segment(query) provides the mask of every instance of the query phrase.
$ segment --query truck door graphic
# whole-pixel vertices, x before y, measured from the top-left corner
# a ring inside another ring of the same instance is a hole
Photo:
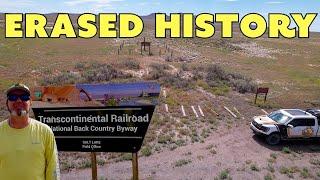
[[[293,119],[292,121],[288,123],[288,125],[292,125],[294,127],[287,127],[288,137],[291,138],[306,138],[316,136],[316,130],[315,123],[314,119],[302,118],[296,118],[298,119]]]

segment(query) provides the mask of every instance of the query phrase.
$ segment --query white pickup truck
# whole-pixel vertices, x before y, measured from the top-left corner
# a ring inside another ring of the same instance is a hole
[[[320,137],[319,125],[320,115],[320,110],[314,109],[309,109],[305,111],[298,109],[281,109],[271,113],[267,115],[259,116],[255,116],[251,122],[250,127],[254,133],[260,135],[265,136],[266,140],[268,144],[273,145],[279,144],[281,140],[298,139],[305,138],[303,139],[316,138]]]

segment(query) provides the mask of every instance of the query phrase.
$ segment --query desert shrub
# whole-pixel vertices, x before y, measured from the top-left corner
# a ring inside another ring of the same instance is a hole
[[[272,180],[273,179],[271,175],[270,174],[266,174],[268,175],[264,176],[264,180]]]
[[[229,176],[229,171],[230,170],[226,169],[222,171],[221,171],[217,179],[216,177],[215,179],[223,180],[226,179],[231,179],[230,174]]]
[[[101,166],[103,166],[106,162],[106,160],[101,158],[97,158],[97,164]]]
[[[70,162],[61,161],[60,164],[61,171],[62,170],[68,170],[68,171],[77,167],[76,166],[73,162],[68,161]]]
[[[309,171],[305,166],[302,170],[301,172],[300,170],[300,176],[305,179],[308,178],[312,177],[311,176],[310,172]]]
[[[181,139],[179,139],[174,143],[178,146],[182,146],[186,145],[186,144],[185,140]]]
[[[78,167],[79,168],[87,168],[91,167],[91,161],[87,159],[83,159],[83,160],[79,162]]]
[[[277,154],[275,153],[271,153],[270,156],[271,158],[276,159],[277,159]]]
[[[168,135],[161,135],[163,136],[159,136],[158,139],[158,143],[164,144],[169,143],[172,141],[171,137]]]
[[[279,173],[280,172],[282,174],[288,174],[286,175],[290,178],[293,178],[294,177],[293,174],[299,171],[298,167],[294,166],[295,167],[287,167],[281,166],[280,169]]]
[[[170,66],[166,64],[153,63],[151,65],[150,63],[150,67],[153,69],[164,70],[169,70],[170,68]]]
[[[260,171],[260,168],[255,164],[251,164],[250,169],[253,171]]]
[[[164,77],[168,75],[168,74],[165,70],[161,69],[153,69],[153,70],[149,72],[148,79],[153,80],[157,80],[161,78],[162,77]]]
[[[215,87],[210,90],[216,95],[218,95],[222,96],[226,94],[230,91],[230,89],[227,85],[223,85],[221,86]]]
[[[122,63],[127,67],[125,68],[131,69],[135,69],[136,70],[140,69],[140,63],[138,61],[132,60],[127,60]]]
[[[245,76],[238,73],[230,73],[226,71],[221,67],[220,66],[215,64],[210,64],[212,65],[208,65],[205,67],[201,67],[195,68],[197,69],[193,71],[194,76],[193,79],[196,80],[204,80],[207,84],[208,86],[212,88],[213,87],[218,88],[228,86],[233,87],[233,89],[241,93],[252,92],[254,92],[256,88],[256,84],[253,81],[253,80],[246,77]],[[221,94],[225,94],[223,93],[217,93],[218,95]]]
[[[122,156],[120,158],[120,160],[125,161],[132,160],[132,154],[130,153],[126,153],[122,154]]]
[[[187,164],[193,162],[189,159],[182,159],[180,160],[179,160],[175,163],[175,167],[180,167]]]
[[[44,77],[40,82],[41,85],[54,85],[69,84],[73,84],[79,82],[83,81],[82,80],[81,76],[78,75],[73,73],[68,72],[64,72],[57,76],[54,76]]]
[[[81,62],[79,62],[75,64],[75,69],[79,70],[83,70],[85,68],[85,64]]]
[[[152,69],[149,73],[148,79],[155,80],[157,80],[168,75],[167,70],[171,67],[167,66],[169,65],[163,64],[152,63],[150,66]]]
[[[88,65],[88,69],[94,69],[98,68],[102,65],[104,65],[98,62],[92,61],[94,62],[92,62]]]
[[[167,85],[173,86],[173,87],[181,89],[186,89],[184,90],[190,89],[192,88],[192,84],[190,80],[187,80],[182,78],[178,76],[173,76],[175,75],[168,74],[168,75],[162,78],[161,79],[162,84]]]
[[[320,160],[318,159],[311,159],[309,160],[310,164],[318,166],[320,166]]]
[[[181,66],[181,70],[185,71],[189,71],[190,69],[186,63],[183,63]]]
[[[212,64],[207,67],[207,78],[206,76],[207,81],[222,80],[227,80],[227,75],[228,75],[225,70],[221,69],[223,68],[215,64]]]
[[[268,163],[267,168],[267,170],[271,172],[272,173],[276,172],[275,171],[275,170],[272,164]]]
[[[170,150],[172,151],[178,147],[176,144],[170,144],[169,147]]]
[[[236,79],[231,81],[231,85],[235,88],[235,90],[241,93],[252,92],[254,92],[256,88],[256,86],[251,80],[247,79]]]
[[[144,156],[150,156],[152,153],[151,147],[150,146],[146,146],[141,149],[141,154]]]
[[[282,150],[282,152],[286,154],[290,154],[291,152],[290,148],[288,147],[283,147]]]
[[[84,82],[98,82],[109,81],[116,78],[127,78],[132,76],[124,74],[122,72],[115,69],[110,65],[104,64],[102,64],[98,67],[95,66],[97,65],[92,65],[92,67],[97,67],[95,68],[89,69],[84,72],[83,74]]]
[[[192,71],[193,77],[192,79],[196,81],[199,80],[204,80],[206,76],[206,72],[205,72],[201,69],[199,68],[197,68]]]

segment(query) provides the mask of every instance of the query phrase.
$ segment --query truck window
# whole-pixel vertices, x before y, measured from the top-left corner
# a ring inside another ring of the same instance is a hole
[[[268,115],[268,117],[275,121],[279,123],[286,123],[290,118],[284,114],[280,112],[276,111]]]
[[[315,123],[314,119],[304,119],[300,118],[302,119],[296,119],[292,120],[289,124],[293,125],[294,127],[301,126],[314,126],[315,124]]]
[[[315,120],[313,119],[306,119],[306,126],[314,126],[315,124]]]

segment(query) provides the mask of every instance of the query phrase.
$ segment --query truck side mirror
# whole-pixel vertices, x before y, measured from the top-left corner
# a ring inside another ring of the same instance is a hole
[[[290,124],[288,124],[287,127],[292,128],[294,128],[294,126]]]

